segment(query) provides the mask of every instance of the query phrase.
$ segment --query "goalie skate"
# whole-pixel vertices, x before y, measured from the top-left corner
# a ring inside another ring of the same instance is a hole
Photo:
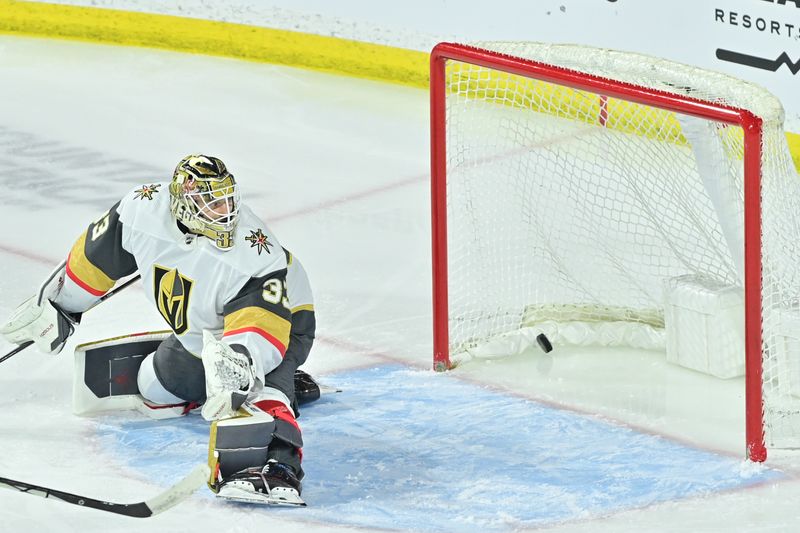
[[[300,496],[300,482],[289,468],[271,460],[264,468],[249,468],[232,475],[226,480],[221,483],[216,496],[226,500],[239,502],[271,505],[290,506],[307,506]]]

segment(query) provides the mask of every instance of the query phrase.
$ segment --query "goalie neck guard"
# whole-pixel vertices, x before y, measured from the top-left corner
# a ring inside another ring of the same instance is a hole
[[[238,186],[233,175],[229,173],[224,163],[219,158],[198,154],[184,157],[177,165],[169,188],[170,196],[170,208],[174,217],[192,232],[210,238],[217,248],[225,251],[233,245],[232,236],[237,224],[240,204]]]

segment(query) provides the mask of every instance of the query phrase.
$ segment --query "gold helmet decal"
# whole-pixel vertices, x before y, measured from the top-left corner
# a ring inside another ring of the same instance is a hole
[[[232,236],[238,222],[239,200],[238,186],[234,177],[221,160],[215,157],[198,154],[188,156],[181,160],[175,170],[172,181],[169,186],[171,210],[174,216],[192,232],[208,237],[219,249],[226,250],[233,246]]]
[[[154,291],[158,309],[160,313],[177,335],[182,334],[188,330],[188,314],[191,291],[194,281],[179,273],[177,269],[168,269],[154,264]]]

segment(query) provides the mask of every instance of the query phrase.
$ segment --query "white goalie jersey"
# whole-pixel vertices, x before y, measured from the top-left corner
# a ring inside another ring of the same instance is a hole
[[[199,358],[203,345],[202,330],[209,330],[229,344],[240,344],[247,348],[259,373],[267,373],[281,362],[288,348],[292,323],[292,311],[314,311],[307,278],[298,262],[299,274],[289,275],[295,287],[287,288],[287,270],[292,256],[282,248],[272,232],[246,205],[242,205],[232,248],[223,251],[214,246],[210,240],[182,230],[170,212],[167,184],[151,184],[135,189],[89,226],[72,248],[67,260],[63,288],[53,301],[69,312],[83,312],[114,286],[115,280],[139,272],[146,295],[186,349]],[[290,293],[297,300],[290,304]]]

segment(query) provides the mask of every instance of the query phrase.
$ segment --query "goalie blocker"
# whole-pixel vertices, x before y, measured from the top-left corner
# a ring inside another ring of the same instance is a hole
[[[73,382],[73,410],[77,415],[86,416],[101,412],[128,409],[137,410],[153,418],[168,418],[182,415],[197,406],[188,402],[170,405],[155,405],[143,399],[140,393],[137,378],[140,367],[146,356],[154,351],[173,332],[169,331],[157,331],[132,334],[78,345],[75,350]],[[294,376],[295,399],[292,406],[297,414],[297,407],[317,400],[320,396],[320,387],[312,377],[302,370],[296,370]]]

